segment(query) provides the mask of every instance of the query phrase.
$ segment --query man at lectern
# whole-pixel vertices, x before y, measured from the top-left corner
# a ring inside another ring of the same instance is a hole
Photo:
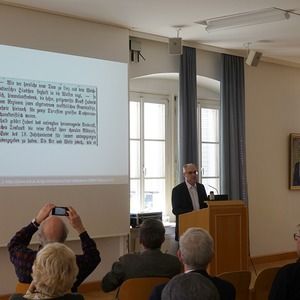
[[[176,218],[175,236],[175,240],[178,241],[178,230],[179,226],[178,222],[180,214],[188,213],[189,212],[207,207],[207,203],[203,202],[207,200],[207,194],[204,185],[198,182],[197,183],[198,175],[198,171],[196,166],[192,163],[188,163],[183,166],[183,175],[186,180],[173,188],[172,193],[172,211]]]

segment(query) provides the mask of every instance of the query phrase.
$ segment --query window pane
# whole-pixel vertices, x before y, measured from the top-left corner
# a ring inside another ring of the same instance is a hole
[[[136,178],[140,177],[140,142],[138,141],[131,140],[130,143],[130,177],[132,178]]]
[[[130,210],[132,213],[137,212],[138,212],[141,210],[140,203],[140,180],[130,180]]]
[[[207,195],[209,195],[209,192],[212,191],[215,193],[213,194],[220,194],[220,182],[219,178],[203,178],[202,180],[202,184],[204,184],[206,191]]]
[[[164,139],[165,137],[165,105],[163,104],[149,103],[145,103],[144,106],[144,138],[147,139]]]
[[[219,177],[219,144],[208,144],[202,143],[202,176],[205,177]]]
[[[202,108],[201,111],[201,128],[202,142],[218,142],[219,140],[219,110],[215,109]]]
[[[141,103],[137,102],[130,101],[130,138],[133,139],[139,139],[140,137],[140,104]]]
[[[165,142],[151,141],[145,141],[144,146],[144,151],[145,155],[144,160],[145,172],[145,176],[146,178],[153,177],[164,177],[165,175]]]
[[[148,103],[146,99],[149,95],[146,97],[139,97],[140,101],[131,101],[130,104],[130,192],[131,212],[141,212],[162,211],[164,214],[165,206],[165,194],[166,190],[165,185],[165,147],[166,113],[167,101],[161,99],[161,96],[152,96]],[[156,103],[151,101],[159,101]]]
[[[160,212],[160,211],[164,212],[165,208],[165,180],[163,179],[146,179],[145,182],[145,202],[144,209],[145,211]]]

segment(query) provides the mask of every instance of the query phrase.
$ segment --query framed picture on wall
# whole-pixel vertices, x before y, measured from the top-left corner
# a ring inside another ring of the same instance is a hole
[[[300,191],[300,133],[291,133],[290,136],[290,189],[294,190],[299,189]]]

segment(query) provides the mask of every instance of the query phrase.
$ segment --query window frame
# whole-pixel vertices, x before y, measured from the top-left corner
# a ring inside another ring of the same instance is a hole
[[[129,144],[133,140],[140,140],[140,177],[131,177],[131,174],[129,174],[129,180],[140,179],[140,196],[139,194],[140,201],[139,206],[141,212],[145,206],[145,197],[142,196],[145,195],[145,180],[153,178],[154,179],[158,177],[153,177],[149,178],[145,176],[144,172],[144,163],[145,159],[144,154],[144,142],[151,141],[155,141],[155,139],[144,139],[144,103],[150,103],[165,104],[165,135],[164,139],[165,145],[165,176],[159,178],[164,178],[165,182],[165,194],[163,199],[168,199],[169,195],[170,182],[171,174],[169,166],[171,165],[171,158],[167,155],[171,149],[171,142],[172,140],[171,135],[170,112],[170,95],[161,94],[157,93],[153,93],[130,91],[130,102],[140,102],[140,135],[139,139],[132,139],[129,132]],[[167,201],[165,200],[164,207],[163,213],[167,215],[168,209]],[[130,207],[130,213],[136,213],[136,211],[133,211]],[[163,141],[160,138],[159,141]]]
[[[215,193],[220,193],[221,185],[221,159],[220,155],[221,151],[220,144],[220,101],[214,100],[205,99],[197,98],[197,121],[198,143],[198,149],[199,173],[199,181],[201,182],[205,179],[218,179],[219,184],[216,186],[205,184],[206,191],[208,194],[212,187]],[[209,109],[213,109],[218,111],[218,132],[217,134],[218,138],[218,142],[203,142],[202,136],[201,125],[201,108]],[[218,156],[217,160],[218,170],[218,176],[205,176],[203,169],[203,161],[202,148],[202,144],[218,144]]]

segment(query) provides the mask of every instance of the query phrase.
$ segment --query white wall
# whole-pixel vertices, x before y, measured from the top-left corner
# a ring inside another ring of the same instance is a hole
[[[295,243],[291,235],[296,231],[296,225],[300,223],[300,191],[289,191],[289,134],[300,132],[300,121],[299,117],[300,107],[300,91],[299,87],[300,69],[282,66],[261,61],[257,67],[245,67],[246,73],[246,113],[247,159],[249,198],[250,232],[250,243],[252,256],[260,256],[295,251]]]

